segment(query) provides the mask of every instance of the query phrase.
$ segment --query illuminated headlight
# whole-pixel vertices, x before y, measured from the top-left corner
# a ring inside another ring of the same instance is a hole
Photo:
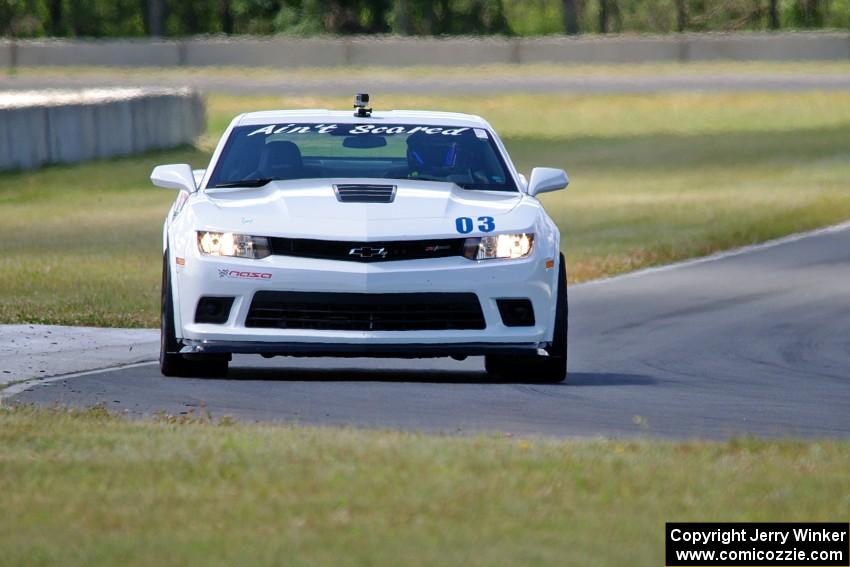
[[[240,234],[198,231],[198,245],[201,253],[205,255],[234,257],[258,259],[267,257],[271,254],[268,239],[264,237],[244,235]]]
[[[523,233],[519,234],[505,234],[467,239],[464,246],[464,257],[473,260],[496,259],[513,259],[527,257],[533,248],[533,241],[534,235],[530,233]]]

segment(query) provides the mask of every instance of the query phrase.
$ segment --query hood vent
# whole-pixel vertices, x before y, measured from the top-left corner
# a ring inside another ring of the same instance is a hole
[[[389,203],[393,202],[396,191],[396,186],[392,185],[344,184],[346,185],[333,185],[338,201],[346,203]]]

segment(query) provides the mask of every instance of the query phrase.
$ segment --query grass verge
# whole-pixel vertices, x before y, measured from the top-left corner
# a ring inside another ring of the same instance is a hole
[[[196,565],[271,564],[302,565],[662,565],[664,521],[838,521],[850,507],[850,444],[841,441],[770,441],[684,442],[522,439],[499,437],[456,438],[401,433],[206,422],[202,420],[125,421],[100,410],[42,410],[0,407],[0,560],[5,565]]]
[[[527,173],[535,165],[566,167],[573,181],[569,191],[543,196],[548,210],[560,225],[573,283],[766,240],[848,219],[850,211],[850,93],[804,93],[669,94],[588,96],[498,95],[479,97],[386,97],[377,102],[381,108],[426,108],[472,112],[486,116],[502,135],[518,167]],[[215,96],[209,98],[209,133],[198,147],[76,166],[0,175],[0,239],[5,245],[0,261],[0,322],[28,322],[109,326],[157,326],[161,223],[174,194],[151,186],[146,178],[156,163],[187,162],[203,167],[217,137],[233,116],[246,110],[303,107],[346,108],[349,99]]]

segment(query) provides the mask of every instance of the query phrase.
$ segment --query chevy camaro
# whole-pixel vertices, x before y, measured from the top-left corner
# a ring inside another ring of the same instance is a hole
[[[206,170],[194,170],[187,164],[160,165],[150,174],[154,185],[180,191],[164,223],[160,367],[165,376],[225,375],[233,353],[278,356],[455,357],[484,356],[487,372],[501,377],[559,383],[566,376],[568,315],[565,260],[560,253],[559,232],[536,195],[567,187],[568,179],[563,169],[535,168],[527,179],[517,171],[495,130],[481,117],[456,113],[413,111],[370,111],[367,95],[358,95],[354,111],[304,110],[252,112],[235,117],[223,135]]]

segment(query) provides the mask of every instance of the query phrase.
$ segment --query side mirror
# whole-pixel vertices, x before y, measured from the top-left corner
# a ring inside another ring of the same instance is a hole
[[[206,169],[193,169],[193,175],[196,187],[200,187],[202,181],[206,171]]]
[[[197,187],[192,168],[189,164],[170,164],[155,167],[151,174],[150,179],[155,186],[169,189],[184,190],[191,192],[196,191]]]
[[[554,191],[566,188],[570,182],[565,170],[553,168],[539,167],[532,170],[527,191],[530,196],[535,196],[541,193]]]

